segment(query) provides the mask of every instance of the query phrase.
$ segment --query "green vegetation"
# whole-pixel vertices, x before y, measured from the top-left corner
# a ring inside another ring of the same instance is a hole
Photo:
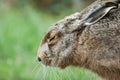
[[[37,49],[39,45],[41,39],[43,35],[49,26],[53,23],[62,18],[63,18],[64,15],[57,17],[43,13],[34,9],[29,7],[24,7],[26,8],[17,10],[19,9],[0,8],[0,80],[98,80],[99,78],[95,75],[89,71],[83,69],[70,67],[65,69],[66,70],[61,70],[57,68],[53,68],[47,67],[43,65],[36,61],[36,57]]]

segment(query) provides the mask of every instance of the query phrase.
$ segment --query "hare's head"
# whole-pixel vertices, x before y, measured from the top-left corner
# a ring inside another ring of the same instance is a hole
[[[38,59],[42,61],[44,64],[52,66],[60,66],[62,67],[66,65],[72,64],[73,56],[72,57],[73,46],[75,45],[76,39],[76,34],[74,33],[69,33],[69,30],[67,33],[66,29],[67,31],[67,27],[64,26],[66,25],[62,25],[57,24],[53,25],[52,26],[49,30],[45,35],[44,38],[43,38],[38,51]]]
[[[116,8],[117,8],[117,4],[112,2],[107,2],[109,3],[102,4],[102,6],[98,6],[95,10],[92,10],[92,12],[88,10],[88,13],[84,14],[85,15],[81,17],[83,18],[80,18],[81,14],[80,13],[76,13],[70,16],[69,16],[62,20],[51,26],[43,38],[41,42],[40,46],[38,50],[38,54],[37,56],[39,61],[42,61],[45,65],[54,66],[60,67],[63,68],[69,65],[74,65],[76,64],[74,60],[75,59],[74,54],[76,54],[76,51],[78,43],[78,39],[82,33],[82,32],[85,28],[86,27],[91,25],[97,22],[107,14],[111,9]]]

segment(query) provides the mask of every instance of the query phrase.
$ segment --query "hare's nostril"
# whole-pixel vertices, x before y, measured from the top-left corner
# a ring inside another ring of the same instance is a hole
[[[38,59],[39,63],[41,60],[41,58],[39,56]]]

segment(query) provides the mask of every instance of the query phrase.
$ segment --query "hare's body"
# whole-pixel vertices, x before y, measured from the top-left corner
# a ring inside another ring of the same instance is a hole
[[[77,53],[75,57],[76,61],[77,61],[78,65],[83,66],[96,72],[103,77],[108,78],[108,80],[120,80],[120,8],[119,10],[114,13],[114,12],[108,15],[106,15],[108,16],[97,23],[91,26],[87,27],[86,28],[78,37],[79,37],[77,45],[78,46],[76,51],[75,52]],[[80,54],[78,53],[82,53],[82,55]]]
[[[111,11],[101,19],[101,18],[97,20],[97,23],[95,23],[94,16],[93,14],[93,18],[89,17],[89,14],[87,14],[87,12],[90,13],[90,12],[94,11],[94,7],[98,6],[102,4],[101,1],[117,1],[115,0],[99,0],[97,3],[97,1],[86,9],[80,13],[76,13],[70,16],[69,16],[62,20],[51,26],[46,34],[43,39],[41,43],[40,47],[38,51],[38,57],[39,61],[41,59],[44,64],[52,66],[56,66],[59,67],[64,68],[67,66],[71,65],[83,67],[91,70],[99,75],[103,78],[107,80],[120,80],[120,7],[119,7],[116,9]],[[111,3],[108,3],[110,4],[101,8],[106,8],[104,9],[100,9],[101,11],[106,10],[106,11],[113,8],[117,8],[115,7],[111,7]],[[99,16],[98,12],[97,14],[96,12],[96,16]],[[87,23],[93,23],[90,25]],[[88,10],[91,8],[93,10]],[[88,18],[84,18],[87,16],[88,16]]]

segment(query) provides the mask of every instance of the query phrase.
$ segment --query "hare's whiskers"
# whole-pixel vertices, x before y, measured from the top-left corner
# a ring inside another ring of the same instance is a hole
[[[33,68],[32,73],[36,71],[39,67],[39,64],[38,64]]]
[[[36,73],[35,78],[36,79],[37,78],[40,73],[41,75],[40,71],[41,73],[41,66],[40,68],[41,65],[40,64],[38,65],[39,67]]]

